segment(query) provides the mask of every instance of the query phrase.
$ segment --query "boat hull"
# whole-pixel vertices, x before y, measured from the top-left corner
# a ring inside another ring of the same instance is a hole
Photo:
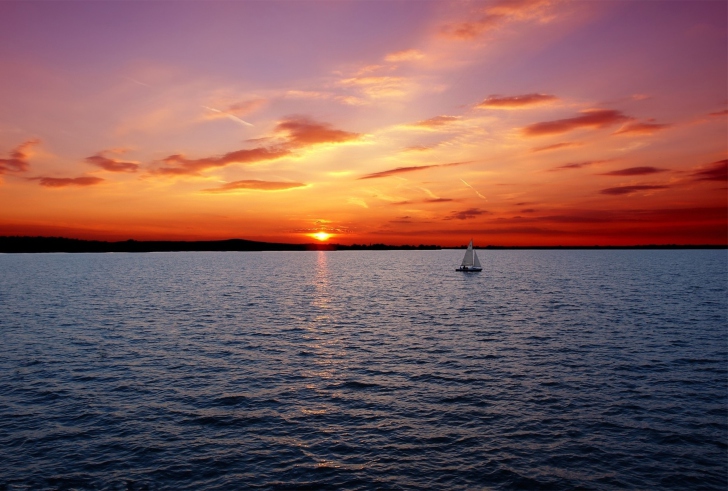
[[[458,268],[454,271],[461,272],[481,272],[482,270],[482,268],[474,267],[462,267]]]

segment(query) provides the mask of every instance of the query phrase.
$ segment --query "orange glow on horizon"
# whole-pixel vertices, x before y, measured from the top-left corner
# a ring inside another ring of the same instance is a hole
[[[321,231],[310,235],[312,237],[320,241],[327,241],[333,235],[326,232]]]

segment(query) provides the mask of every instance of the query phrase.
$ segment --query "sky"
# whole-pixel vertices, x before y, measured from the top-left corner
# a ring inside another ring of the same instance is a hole
[[[728,1],[561,1],[557,0],[419,1],[24,1],[0,3],[0,235],[38,235],[110,240],[210,240],[234,238],[306,244],[324,238],[340,244],[362,243],[463,245],[472,238],[477,245],[579,245],[724,244],[728,243]]]

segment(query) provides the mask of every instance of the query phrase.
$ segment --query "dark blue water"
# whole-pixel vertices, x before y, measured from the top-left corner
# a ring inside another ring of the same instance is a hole
[[[319,252],[0,255],[0,489],[159,489],[182,490],[253,489],[723,489],[728,485],[728,360],[727,311],[728,254],[724,251],[482,251],[483,274],[456,273],[463,251]]]

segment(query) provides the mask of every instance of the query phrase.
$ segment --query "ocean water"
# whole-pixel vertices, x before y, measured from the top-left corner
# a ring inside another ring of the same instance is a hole
[[[479,251],[485,270],[479,274],[456,273],[463,250],[431,251],[288,252],[0,255],[0,490],[63,490],[380,489],[659,489],[724,490],[728,485],[728,254],[725,250]]]

